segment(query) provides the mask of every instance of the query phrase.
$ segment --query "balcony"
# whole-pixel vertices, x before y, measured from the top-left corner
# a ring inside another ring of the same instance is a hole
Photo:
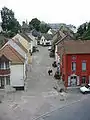
[[[0,76],[5,75],[11,74],[10,73],[10,69],[0,69]]]

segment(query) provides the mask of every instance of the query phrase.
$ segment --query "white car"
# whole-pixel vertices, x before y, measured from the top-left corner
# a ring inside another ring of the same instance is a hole
[[[90,84],[86,85],[80,88],[80,90],[83,94],[88,93],[90,92]]]
[[[47,50],[51,50],[51,46],[47,48],[49,49]]]

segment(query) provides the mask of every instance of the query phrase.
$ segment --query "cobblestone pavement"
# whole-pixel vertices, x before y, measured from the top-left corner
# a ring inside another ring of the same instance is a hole
[[[0,105],[0,120],[31,120],[40,116],[44,114],[52,111],[68,104],[72,102],[76,101],[85,97],[80,93],[78,89],[70,90],[69,89],[68,93],[63,93],[61,94],[59,93],[55,90],[53,88],[57,82],[58,81],[53,78],[54,73],[53,74],[52,76],[49,76],[47,71],[48,71],[49,68],[52,68],[55,72],[55,70],[51,65],[54,60],[54,59],[49,57],[49,55],[48,48],[39,46],[40,52],[34,53],[33,56],[32,60],[32,64],[28,70],[28,77],[26,83],[26,90],[24,91],[18,91],[14,93],[5,94],[4,91],[0,92],[0,98],[2,101],[2,103]]]

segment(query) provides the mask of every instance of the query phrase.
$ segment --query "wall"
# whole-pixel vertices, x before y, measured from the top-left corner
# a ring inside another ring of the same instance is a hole
[[[57,45],[55,45],[55,61],[57,61],[58,57],[57,49]]]
[[[63,56],[63,61],[64,59],[63,64],[63,75],[64,73],[67,81],[67,77],[71,75],[71,74],[75,74],[80,77],[80,86],[81,84],[81,78],[82,76],[86,76],[87,78],[86,84],[87,83],[89,82],[90,70],[90,54],[84,54],[86,55],[80,54],[76,55],[67,55]],[[72,66],[71,65],[72,61],[75,61],[76,63],[76,72],[73,72],[71,68]],[[84,73],[82,70],[82,61],[85,60],[86,62],[86,69],[87,69]],[[76,56],[76,60],[72,60],[72,56]]]
[[[40,40],[40,44],[41,46],[44,42],[44,38],[45,39],[43,35]]]
[[[48,32],[48,34],[52,34],[51,29],[49,29]]]
[[[50,46],[51,44],[51,40],[46,40],[45,38],[44,45],[48,45],[45,43],[49,43]]]
[[[3,30],[0,24],[0,32],[4,31]]]
[[[10,79],[11,81],[11,86],[16,86],[14,87],[18,86],[16,87],[23,86],[24,86],[24,79],[23,79],[25,76],[24,77],[25,73],[24,75],[25,70],[24,69],[24,65],[11,65],[10,69],[11,69]]]

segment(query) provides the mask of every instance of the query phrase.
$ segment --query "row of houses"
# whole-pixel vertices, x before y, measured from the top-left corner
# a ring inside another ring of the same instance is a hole
[[[37,41],[35,37],[31,35],[31,33],[26,34],[20,33],[19,33],[16,35],[11,39],[8,39],[6,43],[4,45],[0,50],[0,88],[3,89],[8,90],[12,88],[15,88],[17,90],[19,89],[24,90],[25,86],[25,81],[27,77],[27,68],[28,64],[31,64],[32,62],[32,58],[31,54],[33,51],[33,47],[36,47],[37,45]]]
[[[47,33],[42,33],[41,36],[40,41],[40,45],[45,46],[51,46],[52,41],[53,37],[53,35],[57,32],[55,30],[51,29],[49,29]]]
[[[52,52],[54,52],[55,56],[55,60],[57,64],[58,66],[59,64],[60,70],[60,74],[62,77],[62,79],[64,82],[65,87],[69,87],[78,86],[84,85],[90,83],[90,40],[75,40],[74,36],[73,35],[73,34],[66,32],[68,33],[65,33],[60,30],[54,35],[52,42]]]

